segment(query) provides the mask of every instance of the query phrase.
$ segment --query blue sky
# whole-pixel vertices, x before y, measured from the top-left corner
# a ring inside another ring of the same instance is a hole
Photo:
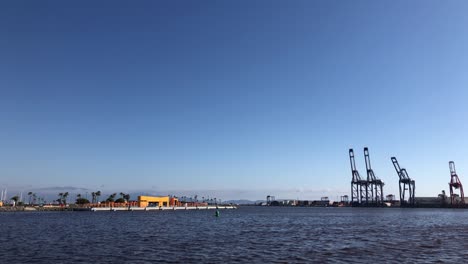
[[[366,173],[361,148],[369,147],[375,173],[385,182],[384,192],[398,195],[398,179],[389,158],[394,155],[416,181],[417,196],[435,196],[443,189],[448,191],[449,174],[448,161],[454,159],[462,182],[468,182],[467,100],[468,64],[468,3],[461,1],[180,1],[147,1],[131,2],[109,1],[85,1],[78,3],[58,1],[13,1],[0,3],[0,187],[21,190],[62,186],[122,191],[185,192],[211,192],[223,198],[262,198],[268,194],[285,197],[308,199],[349,194],[351,176],[347,148],[354,147],[361,175]]]

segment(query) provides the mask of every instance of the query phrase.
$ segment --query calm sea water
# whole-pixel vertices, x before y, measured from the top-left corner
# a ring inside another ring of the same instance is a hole
[[[252,263],[320,263],[324,262],[343,263],[381,262],[394,263],[434,262],[443,263],[466,262],[468,258],[468,210],[431,209],[335,208],[287,208],[243,207],[237,210],[222,210],[219,218],[214,217],[214,211],[112,212],[46,212],[0,213],[0,263],[214,263],[229,262]]]

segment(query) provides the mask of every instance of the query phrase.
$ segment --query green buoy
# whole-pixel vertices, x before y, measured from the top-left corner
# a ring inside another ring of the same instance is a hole
[[[220,214],[219,210],[216,210],[215,213],[215,217],[219,217],[220,215]]]

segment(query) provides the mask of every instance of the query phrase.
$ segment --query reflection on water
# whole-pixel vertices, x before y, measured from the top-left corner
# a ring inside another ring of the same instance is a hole
[[[216,262],[220,261],[250,263],[281,262],[409,262],[461,262],[468,257],[468,210],[433,209],[363,208],[286,208],[242,207],[237,210],[222,210],[219,218],[214,216],[214,211],[114,212],[37,212],[1,213],[0,258],[1,263],[90,263],[94,261],[100,263],[159,263],[163,262],[184,263]]]

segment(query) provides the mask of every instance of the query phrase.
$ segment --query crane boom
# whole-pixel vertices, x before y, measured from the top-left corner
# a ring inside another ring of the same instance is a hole
[[[415,202],[415,181],[410,178],[406,170],[406,169],[400,167],[399,163],[395,157],[391,157],[391,160],[399,178],[399,184],[400,202],[400,206],[414,206]],[[408,198],[406,198],[406,193],[408,193]]]

